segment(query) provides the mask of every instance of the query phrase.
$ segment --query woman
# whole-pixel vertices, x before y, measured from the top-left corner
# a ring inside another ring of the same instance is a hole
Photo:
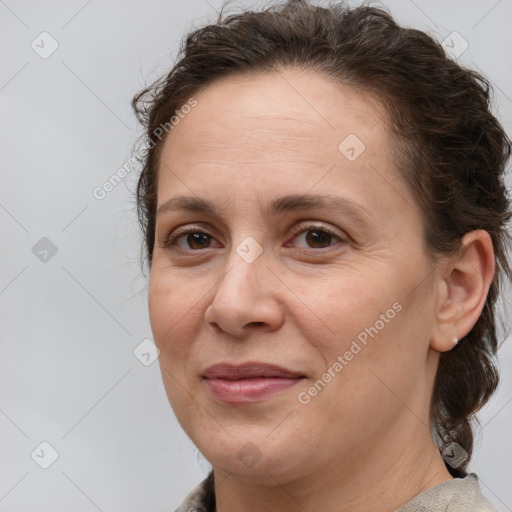
[[[475,73],[461,68],[425,33],[399,27],[387,13],[376,8],[315,7],[302,0],[225,18],[187,35],[182,58],[168,75],[138,94],[132,102],[147,132],[137,198],[150,271],[149,313],[167,395],[180,424],[214,469],[186,498],[177,511],[335,510],[340,511],[471,511],[494,510],[480,490],[476,474],[466,472],[473,445],[471,420],[495,389],[499,378],[493,362],[498,344],[494,308],[501,278],[511,274],[506,252],[510,206],[503,180],[511,143],[490,111],[487,81]]]

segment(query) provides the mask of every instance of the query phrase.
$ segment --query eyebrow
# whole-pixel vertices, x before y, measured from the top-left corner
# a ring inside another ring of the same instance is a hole
[[[281,213],[295,211],[306,210],[314,208],[330,208],[357,221],[365,223],[369,223],[375,220],[375,214],[362,205],[349,199],[338,196],[326,195],[314,195],[310,194],[304,195],[295,194],[278,197],[269,202],[266,209],[268,215],[277,215]],[[213,203],[207,200],[191,196],[175,196],[162,204],[157,211],[157,216],[166,213],[174,211],[184,210],[192,212],[205,213],[218,216],[219,212]]]

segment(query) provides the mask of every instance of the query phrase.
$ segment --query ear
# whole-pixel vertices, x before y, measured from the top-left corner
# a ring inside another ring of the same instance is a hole
[[[488,232],[481,230],[476,230],[468,233],[462,238],[460,250],[452,257],[446,259],[442,264],[437,291],[437,298],[435,316],[436,324],[431,337],[430,345],[432,349],[442,352],[452,349],[462,338],[468,334],[478,320],[486,302],[487,296],[495,271],[495,261],[492,240]]]

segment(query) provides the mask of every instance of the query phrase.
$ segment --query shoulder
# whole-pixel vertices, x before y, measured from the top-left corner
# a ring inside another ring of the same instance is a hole
[[[463,478],[454,478],[437,485],[421,493],[400,508],[397,512],[497,512],[496,508],[492,505],[482,493],[480,487],[476,473],[471,473]]]

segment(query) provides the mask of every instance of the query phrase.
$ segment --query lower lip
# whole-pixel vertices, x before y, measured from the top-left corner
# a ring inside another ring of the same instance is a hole
[[[284,378],[272,377],[264,378],[263,377],[246,379],[232,380],[216,378],[205,379],[209,389],[216,398],[226,403],[237,404],[258,402],[268,398],[276,393],[292,386],[303,379],[301,378]]]

